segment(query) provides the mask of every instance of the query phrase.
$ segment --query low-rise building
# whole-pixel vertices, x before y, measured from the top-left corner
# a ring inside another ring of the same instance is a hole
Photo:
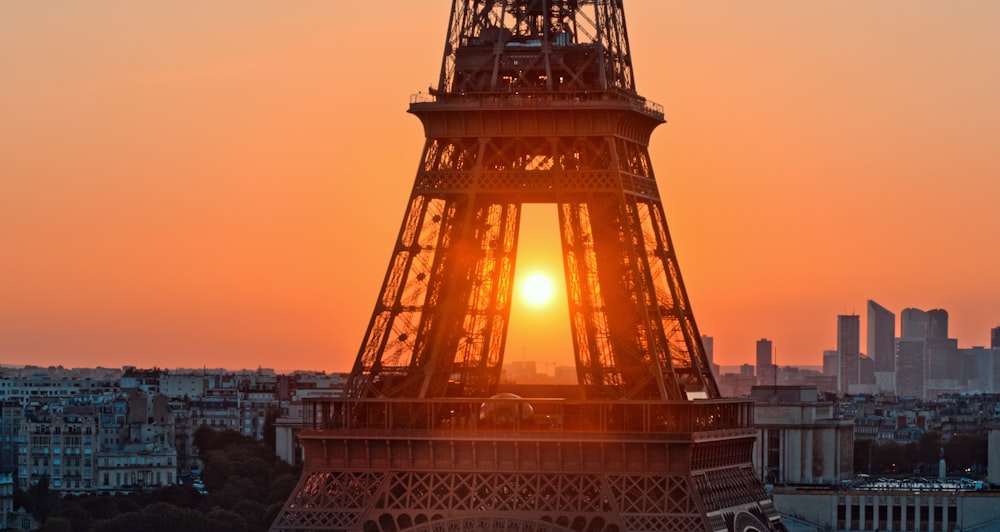
[[[750,393],[754,401],[754,421],[758,434],[754,455],[754,465],[765,484],[809,484],[836,483],[853,475],[853,420],[838,415],[835,402],[823,400],[815,386],[755,386]]]
[[[95,459],[100,448],[98,437],[98,415],[93,407],[77,406],[48,405],[26,411],[20,432],[22,441],[19,451],[19,468],[18,475],[23,487],[37,484],[43,478],[47,478],[50,490],[61,493],[68,493],[88,491],[94,487]]]
[[[176,483],[177,469],[177,453],[173,447],[160,443],[147,443],[143,444],[130,444],[118,449],[103,452],[98,462],[97,471],[97,490],[104,492],[129,492],[139,489],[165,487]]]
[[[14,510],[13,506],[14,486],[14,478],[12,474],[0,472],[0,530],[6,530],[10,527],[9,523]]]

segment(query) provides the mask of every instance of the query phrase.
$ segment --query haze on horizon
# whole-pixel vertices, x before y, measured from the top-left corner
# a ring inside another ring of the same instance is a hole
[[[419,121],[405,112],[409,96],[437,82],[450,2],[302,2],[279,4],[230,0],[186,4],[115,2],[64,2],[0,4],[0,285],[0,363],[45,365],[349,369],[364,334],[411,188],[424,137]],[[818,365],[822,350],[836,348],[836,314],[863,313],[870,298],[898,314],[904,307],[945,308],[960,346],[987,345],[989,328],[1000,324],[1000,246],[996,246],[1000,186],[1000,41],[994,35],[1000,4],[853,0],[821,4],[776,0],[731,4],[638,0],[625,3],[638,92],[664,106],[668,122],[652,135],[651,157],[700,331],[715,337],[718,364],[752,363],[755,339],[772,338],[781,364]],[[563,306],[515,307],[507,360],[571,361],[562,286],[555,295]],[[554,209],[533,208],[526,214],[539,229],[523,231],[518,270],[545,269],[560,277]]]

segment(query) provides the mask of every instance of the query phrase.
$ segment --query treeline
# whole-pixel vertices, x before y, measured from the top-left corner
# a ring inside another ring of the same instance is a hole
[[[988,458],[988,434],[954,434],[947,440],[943,440],[939,432],[925,432],[918,442],[904,444],[889,442],[879,444],[869,441],[854,441],[854,472],[860,474],[914,476],[937,476],[940,457],[943,448],[948,476],[980,476],[985,470]]]
[[[127,532],[151,530],[171,532],[255,532],[267,530],[298,481],[299,470],[275,457],[273,448],[233,431],[218,432],[202,426],[194,437],[203,465],[202,477],[207,495],[188,485],[172,486],[153,491],[122,495],[95,495],[58,497],[50,491],[46,481],[16,494],[15,505],[26,508],[42,523],[41,532]]]

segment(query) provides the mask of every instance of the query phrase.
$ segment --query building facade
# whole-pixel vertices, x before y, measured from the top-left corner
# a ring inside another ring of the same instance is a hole
[[[856,315],[838,315],[837,320],[838,389],[841,394],[848,393],[851,385],[860,385],[860,317]]]
[[[853,468],[853,441],[854,421],[836,415],[836,403],[821,399],[818,390],[811,386],[755,386],[750,394],[755,403],[753,420],[758,432],[754,455],[754,465],[763,482],[770,484],[835,484],[852,476]]]
[[[894,343],[896,330],[895,323],[895,314],[872,300],[869,300],[867,306],[867,355],[874,361],[874,370],[875,382],[879,390],[885,392],[895,392],[895,359],[896,355]]]
[[[22,442],[19,451],[19,476],[23,488],[36,484],[44,478],[48,479],[50,490],[60,493],[70,493],[88,491],[94,488],[95,470],[95,459],[100,450],[99,437],[99,416],[93,406],[54,406],[26,411],[20,431]]]
[[[762,385],[773,384],[776,376],[773,358],[773,342],[765,337],[756,341],[756,373],[758,384]]]

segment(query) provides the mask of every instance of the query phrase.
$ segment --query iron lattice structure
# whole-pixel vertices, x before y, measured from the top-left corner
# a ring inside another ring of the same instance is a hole
[[[662,108],[636,94],[622,0],[453,0],[438,88],[412,98],[410,109],[424,125],[426,140],[410,199],[375,308],[343,397],[306,403],[306,429],[299,435],[305,452],[305,473],[271,530],[456,531],[460,530],[545,531],[781,530],[777,514],[751,469],[753,434],[750,402],[720,399],[681,276],[648,153],[649,135],[663,120]],[[522,206],[527,203],[554,204],[558,213],[580,399],[497,397],[508,323]]]

